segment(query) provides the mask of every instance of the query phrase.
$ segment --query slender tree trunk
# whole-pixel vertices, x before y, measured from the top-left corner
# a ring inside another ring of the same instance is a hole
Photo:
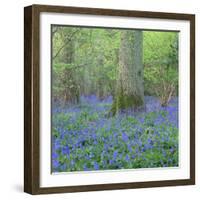
[[[80,100],[79,87],[77,83],[75,70],[71,69],[65,68],[63,74],[64,74],[63,87],[64,85],[65,99],[64,101],[65,105],[67,102],[75,103],[73,104],[79,103]],[[72,64],[72,66],[75,62],[75,44],[74,39],[75,41],[75,35],[67,44],[63,49],[62,62],[66,63],[67,64]]]
[[[128,30],[126,31],[122,31],[121,36],[121,43],[119,53],[119,63],[117,80],[116,91],[111,111],[114,116],[117,113],[122,110],[130,109],[134,109],[143,106],[144,102],[144,97],[143,74],[143,36],[142,31],[134,31]]]

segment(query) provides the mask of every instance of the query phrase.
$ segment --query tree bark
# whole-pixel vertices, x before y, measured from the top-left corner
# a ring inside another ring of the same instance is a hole
[[[121,36],[121,41],[119,53],[119,61],[118,74],[117,79],[116,92],[113,103],[111,112],[114,115],[120,111],[128,109],[134,109],[143,106],[144,102],[144,98],[143,69],[143,36],[142,31],[136,30],[138,31],[126,30],[127,31],[122,31]]]
[[[65,68],[63,73],[64,75],[63,83],[65,96],[65,104],[68,102],[75,104],[79,103],[80,99],[80,94],[79,87],[77,83],[76,76],[76,72],[74,67],[70,68]],[[62,62],[66,64],[72,64],[72,66],[75,62],[75,35],[73,35],[73,37],[65,45],[63,49],[62,56]],[[66,40],[65,37],[63,43]],[[76,32],[75,30],[74,34]]]

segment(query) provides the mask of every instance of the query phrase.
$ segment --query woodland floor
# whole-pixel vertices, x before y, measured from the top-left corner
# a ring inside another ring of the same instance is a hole
[[[77,105],[70,105],[63,107],[53,105],[52,114],[52,168],[53,172],[80,171],[119,169],[146,168],[165,167],[173,167],[178,166],[178,102],[177,98],[172,99],[167,107],[161,107],[157,98],[145,96],[145,110],[138,112],[129,111],[117,115],[113,117],[106,117],[112,106],[112,97],[108,97],[101,101],[97,99],[97,96],[81,96],[81,103]]]

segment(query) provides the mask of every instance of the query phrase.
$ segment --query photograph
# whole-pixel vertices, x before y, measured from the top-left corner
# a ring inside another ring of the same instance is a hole
[[[180,167],[179,158],[179,31],[136,29],[113,28],[109,27],[71,26],[59,24],[51,24],[51,173],[70,172],[79,172],[103,170],[134,170],[139,169],[143,170],[151,168],[171,168]]]
[[[195,185],[195,15],[186,13],[159,12],[136,10],[125,10],[47,5],[36,5],[24,7],[24,136],[24,191],[30,194],[40,194],[61,193],[124,189],[161,187],[166,186]]]

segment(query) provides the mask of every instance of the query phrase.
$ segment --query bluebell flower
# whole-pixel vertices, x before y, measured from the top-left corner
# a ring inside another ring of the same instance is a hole
[[[95,160],[94,164],[94,168],[95,170],[99,170],[99,166],[97,162]]]
[[[70,154],[70,150],[68,146],[66,145],[64,148],[63,146],[62,153],[68,155]]]
[[[53,160],[53,167],[55,168],[59,167],[59,162],[56,158],[56,160]]]
[[[110,158],[109,163],[111,166],[114,162],[114,160],[112,159],[111,160]]]
[[[116,149],[113,154],[113,159],[116,160],[118,153],[118,151]]]
[[[134,158],[137,156],[133,155],[131,157],[132,159],[136,159]]]
[[[171,154],[172,153],[174,152],[174,148],[172,146],[170,149]]]
[[[128,163],[130,160],[130,158],[128,154],[125,156],[125,159]]]
[[[132,148],[131,144],[129,144],[127,145],[129,152],[132,152]]]
[[[122,134],[122,138],[124,142],[126,142],[130,139],[129,138],[126,133],[123,132]]]
[[[58,158],[58,154],[56,152],[52,152],[52,157],[53,159],[57,159]]]
[[[85,163],[83,166],[83,170],[86,171],[90,170],[89,169],[86,165]]]
[[[172,153],[178,151],[178,146],[177,141],[172,139],[174,134],[177,134],[178,122],[178,102],[177,97],[170,101],[169,105],[165,107],[161,107],[159,100],[155,97],[145,97],[145,111],[127,109],[115,116],[107,118],[105,117],[105,113],[111,109],[113,99],[112,96],[108,96],[101,100],[93,94],[87,96],[81,96],[81,103],[77,105],[69,104],[63,107],[59,106],[59,103],[52,105],[52,114],[53,118],[52,122],[52,126],[58,133],[56,137],[52,137],[52,163],[54,171],[72,171],[76,169],[76,164],[79,164],[78,160],[85,161],[92,168],[87,168],[87,165],[77,166],[83,170],[101,169],[120,168],[127,168],[127,163],[124,167],[124,163],[119,161],[132,162],[133,165],[137,164],[137,160],[141,160],[144,162],[144,166],[153,167],[161,166],[160,160],[156,160],[156,158],[152,158],[153,161],[145,160],[145,152],[150,153],[157,152],[164,156],[168,166],[175,165],[177,158],[173,157],[178,154]],[[70,163],[67,165],[59,163],[58,156],[66,156]],[[143,134],[146,129],[149,128],[148,121],[150,121],[151,131],[148,135]],[[134,123],[130,123],[127,119],[127,115],[135,118]],[[96,155],[100,155],[100,165],[95,161]],[[169,142],[173,142],[173,147],[165,149],[165,145],[167,147]],[[166,165],[164,162],[162,166]]]
[[[60,169],[63,171],[65,171],[67,168],[67,164],[65,163],[59,167],[61,168]]]

